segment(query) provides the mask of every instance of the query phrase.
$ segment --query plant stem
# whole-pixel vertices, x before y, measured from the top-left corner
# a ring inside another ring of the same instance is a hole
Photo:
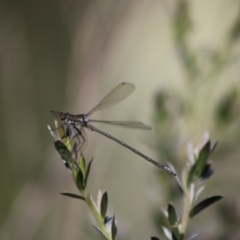
[[[104,224],[103,220],[100,215],[100,214],[97,209],[95,205],[95,204],[90,196],[90,195],[87,190],[88,189],[85,189],[81,192],[84,197],[86,202],[90,209],[96,221],[98,226],[102,233],[105,237],[106,239],[111,240],[111,236],[107,231]]]
[[[184,196],[184,204],[182,221],[182,225],[180,230],[181,234],[181,238],[182,240],[185,233],[188,223],[189,217],[189,213],[191,209],[191,205],[190,200],[189,190],[186,190]]]

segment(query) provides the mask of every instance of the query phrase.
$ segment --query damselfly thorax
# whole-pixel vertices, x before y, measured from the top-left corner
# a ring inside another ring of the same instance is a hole
[[[63,123],[71,125],[76,125],[87,127],[87,123],[89,122],[88,116],[86,114],[82,114],[74,115],[67,112],[63,112],[51,111],[51,112],[54,116],[58,115],[56,116],[60,115],[60,119]]]

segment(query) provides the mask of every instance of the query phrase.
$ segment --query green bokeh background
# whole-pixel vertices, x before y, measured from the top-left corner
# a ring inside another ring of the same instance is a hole
[[[73,0],[51,1],[0,1],[0,139],[1,143],[0,180],[1,195],[0,202],[0,239],[49,239],[100,239],[92,228],[94,221],[84,203],[60,196],[59,192],[66,190],[76,192],[71,176],[61,163],[60,157],[54,149],[52,140],[47,129],[47,124],[53,125],[53,117],[49,114],[49,110],[61,110],[76,113],[85,113],[95,105],[110,91],[121,82],[130,82],[136,85],[136,91],[127,100],[113,108],[96,113],[93,118],[115,120],[137,120],[152,126],[152,132],[131,131],[105,126],[97,126],[159,161],[168,160],[174,164],[180,174],[187,157],[187,140],[191,139],[196,146],[205,131],[209,131],[211,139],[221,141],[212,158],[216,174],[209,180],[204,196],[223,194],[226,198],[191,220],[187,234],[202,233],[202,239],[239,239],[240,202],[239,181],[239,153],[240,127],[239,123],[240,91],[240,46],[239,42],[240,24],[240,1],[213,0],[179,1],[170,0],[128,1],[77,1]],[[161,236],[156,221],[156,211],[167,207],[168,201],[175,200],[178,208],[181,213],[181,198],[173,191],[176,187],[172,178],[108,139],[93,133],[88,133],[89,142],[85,155],[86,159],[95,158],[89,181],[89,188],[96,200],[98,189],[107,189],[109,196],[110,214],[116,214],[120,239],[149,239],[152,235]]]

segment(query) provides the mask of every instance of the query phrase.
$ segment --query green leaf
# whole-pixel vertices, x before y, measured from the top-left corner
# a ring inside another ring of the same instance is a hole
[[[194,164],[191,168],[188,175],[187,182],[187,188],[189,189],[191,183],[194,181],[195,173],[196,164]]]
[[[172,228],[172,233],[173,239],[178,239],[179,237],[178,223],[178,219],[176,211],[174,207],[170,202],[168,205],[168,219],[170,224]]]
[[[73,170],[73,174],[75,182],[77,187],[80,191],[84,190],[85,186],[84,185],[84,178],[83,174],[81,170],[76,170],[78,171]]]
[[[58,152],[62,158],[65,165],[71,172],[72,169],[74,164],[74,160],[71,156],[71,154],[67,147],[66,147],[64,143],[59,140],[58,140],[54,142],[55,147]]]
[[[54,144],[56,149],[59,153],[63,159],[68,160],[66,159],[71,158],[71,154],[67,147],[64,145],[64,143],[59,140],[55,141]]]
[[[117,235],[117,228],[115,219],[115,215],[114,215],[112,220],[111,231],[112,240],[115,240]]]
[[[187,186],[189,189],[190,184],[195,180],[199,179],[204,170],[207,163],[207,161],[211,151],[211,146],[210,141],[207,141],[205,145],[204,145],[200,151],[197,159],[195,163],[192,167],[189,173],[187,180]]]
[[[61,195],[67,196],[72,198],[79,199],[85,201],[85,198],[79,195],[71,193],[66,192],[62,192]]]
[[[85,186],[87,186],[88,177],[90,172],[91,166],[93,161],[93,157],[90,162],[88,164],[85,176]]]
[[[106,215],[108,204],[108,196],[106,191],[105,190],[102,194],[102,196],[100,206],[100,211],[102,219],[104,219]]]
[[[196,162],[195,171],[195,173],[196,177],[200,177],[204,169],[206,164],[211,151],[211,144],[209,140],[203,147],[200,152],[198,158]]]
[[[77,163],[83,174],[85,176],[86,171],[86,167],[85,160],[84,156],[81,154],[77,162]]]
[[[170,202],[168,205],[168,219],[171,226],[173,226],[178,222],[177,215],[176,211],[174,207]]]
[[[172,239],[174,240],[178,240],[180,238],[177,238],[175,234],[174,234],[172,230]]]
[[[222,199],[224,197],[222,196],[214,196],[207,198],[199,203],[195,206],[192,209],[189,214],[189,218],[191,218],[198,214],[199,213],[212,204]]]

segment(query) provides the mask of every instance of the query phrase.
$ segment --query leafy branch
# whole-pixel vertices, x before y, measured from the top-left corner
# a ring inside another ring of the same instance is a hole
[[[51,129],[50,125],[48,128],[54,139],[54,144],[56,149],[62,158],[65,165],[72,173],[75,184],[79,191],[80,195],[72,193],[66,192],[60,193],[65,196],[77,199],[85,202],[88,206],[98,225],[93,227],[98,230],[106,240],[115,240],[117,235],[117,229],[115,216],[110,217],[106,215],[108,206],[108,195],[106,191],[98,191],[98,200],[96,205],[93,199],[87,188],[88,179],[92,165],[93,159],[86,165],[85,157],[81,154],[78,160],[72,156],[77,156],[76,148],[72,148],[70,141],[65,135],[65,132],[62,125],[57,120],[55,122],[56,129]]]
[[[195,216],[214,203],[222,199],[224,196],[218,195],[208,197],[203,200],[199,201],[200,195],[203,191],[205,187],[204,185],[205,181],[213,175],[214,171],[209,160],[210,155],[212,154],[217,145],[217,141],[212,145],[208,133],[206,133],[199,147],[194,150],[193,146],[191,142],[188,143],[188,160],[182,175],[181,179],[177,176],[176,178],[177,184],[180,190],[183,195],[183,213],[181,219],[179,219],[179,215],[176,210],[173,204],[169,202],[168,206],[167,211],[163,212],[170,226],[169,228],[162,226],[163,233],[167,240],[183,240],[184,238],[189,221]],[[197,238],[201,234],[196,234],[188,239],[188,240]],[[160,240],[156,237],[152,237],[151,240]]]

